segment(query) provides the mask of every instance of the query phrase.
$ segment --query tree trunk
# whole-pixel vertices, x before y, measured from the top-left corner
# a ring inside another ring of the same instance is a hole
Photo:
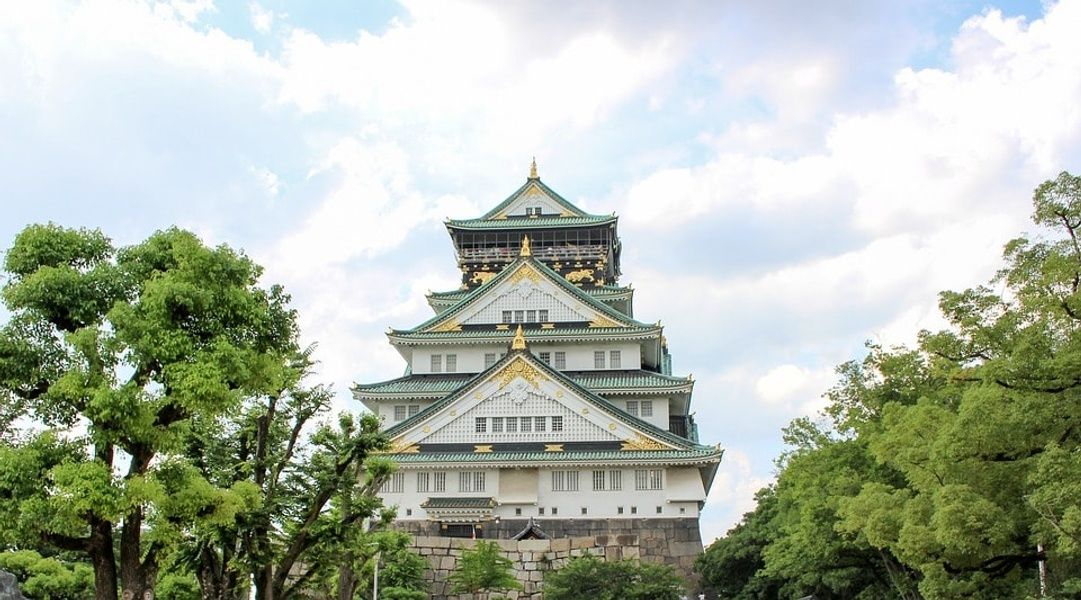
[[[112,523],[96,518],[91,518],[91,527],[90,540],[87,550],[94,569],[95,591],[95,600],[117,600],[118,594],[116,563],[113,548]]]
[[[120,560],[120,574],[122,590],[122,600],[154,600],[157,569],[156,552],[154,548],[148,549],[146,557],[142,557],[141,539],[143,516],[142,508],[136,508],[126,516],[121,533]]]

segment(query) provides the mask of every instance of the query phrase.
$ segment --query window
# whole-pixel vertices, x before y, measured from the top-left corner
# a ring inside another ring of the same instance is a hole
[[[582,507],[581,509],[581,513],[582,515],[586,515],[587,513],[587,509],[586,507]]]
[[[649,417],[653,415],[653,401],[642,401],[640,405],[642,417]]]
[[[551,364],[550,361],[550,352],[540,352],[539,355],[539,359],[543,362],[547,364]]]
[[[622,471],[617,470],[609,471],[609,490],[616,491],[620,491],[622,488],[621,481],[622,477]]]
[[[506,433],[516,433],[517,431],[518,417],[506,417]]]
[[[621,351],[617,350],[612,350],[609,354],[609,360],[610,368],[615,369],[621,368]]]
[[[554,354],[554,367],[561,370],[566,368],[566,353],[561,351],[555,351]]]
[[[638,401],[627,401],[626,406],[626,412],[633,416],[638,416],[639,412],[638,409],[639,405]]]
[[[552,418],[551,431],[555,432],[559,432],[563,431],[563,416],[553,416]]]
[[[512,311],[508,310],[503,310],[501,313],[501,323],[512,323]]]
[[[558,514],[558,507],[552,507],[551,512],[551,513],[553,516]]]
[[[406,516],[412,516],[412,510],[411,508],[407,508],[406,511]]]
[[[624,507],[620,506],[618,507],[617,508],[617,514],[624,514]]]
[[[417,472],[417,492],[430,492],[430,473],[426,472]]]
[[[599,369],[605,369],[605,353],[602,351],[594,351],[594,368]]]
[[[394,405],[394,421],[403,421],[406,417],[407,405]]]
[[[456,354],[446,354],[446,372],[456,372],[457,360]]]
[[[487,431],[486,424],[486,417],[475,417],[475,433],[484,433]]]
[[[519,506],[518,508],[515,508],[515,514],[516,516],[520,516],[522,514],[522,510]]]
[[[622,472],[618,470],[605,471],[603,470],[595,470],[592,472],[593,486],[593,491],[605,491],[603,490],[617,491],[621,490],[621,478]]]
[[[482,471],[464,471],[459,473],[459,492],[481,492],[485,491],[485,473]]]
[[[538,507],[538,515],[543,516],[545,513],[545,508],[543,507]]]
[[[503,433],[503,417],[491,417],[491,433]]]
[[[446,472],[439,471],[441,472],[433,472],[432,488],[432,492],[446,492]]]
[[[532,207],[526,207],[525,214],[532,217],[539,216],[542,214],[542,207],[538,206]]]
[[[686,512],[686,508],[681,506],[679,510],[680,514],[685,514]]]
[[[532,417],[521,417],[520,422],[520,428],[521,432],[526,433],[530,433],[532,430]]]
[[[526,321],[532,323],[532,322],[536,322],[536,310],[527,310],[526,313]]]
[[[524,320],[524,310],[514,310],[514,323],[522,323]]]
[[[534,432],[544,432],[546,429],[546,417],[534,417]]]
[[[656,469],[644,470],[635,470],[635,484],[636,490],[658,490],[663,489],[663,469]]]
[[[408,405],[408,416],[411,417],[419,413],[420,409],[420,405]]]
[[[381,489],[381,493],[402,493],[404,488],[404,473],[400,472],[396,473],[393,473],[384,483]]]
[[[437,373],[442,371],[442,355],[431,355],[430,359],[431,363],[431,372]]]
[[[662,514],[662,506],[656,506],[656,514]]]
[[[637,514],[637,507],[633,506],[631,508],[631,514]]]
[[[539,309],[538,312],[538,318],[540,322],[548,322],[549,311],[546,309]]]
[[[484,358],[484,364],[485,370],[495,364],[496,360],[496,353],[485,353]]]
[[[552,471],[552,491],[578,491],[578,471]]]

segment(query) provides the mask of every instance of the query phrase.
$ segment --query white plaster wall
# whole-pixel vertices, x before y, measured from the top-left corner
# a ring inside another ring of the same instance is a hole
[[[408,419],[408,405],[419,405],[419,411],[422,411],[433,402],[431,401],[409,400],[401,399],[403,400],[391,400],[381,401],[378,405],[378,410],[377,415],[383,423],[383,428],[390,427],[402,421],[394,419],[394,407],[397,405],[407,406],[406,413]]]
[[[594,351],[601,350],[605,352],[605,370],[632,370],[641,368],[641,346],[636,343],[550,344],[542,342],[531,342],[529,348],[534,355],[544,352],[551,352],[551,361],[554,366],[554,352],[561,351],[566,353],[566,370],[594,370]],[[494,353],[499,358],[509,350],[506,344],[491,344],[486,346],[440,346],[436,348],[418,348],[413,351],[412,373],[417,374],[431,374],[431,355],[437,354],[442,356],[440,373],[446,373],[446,354],[453,354],[457,356],[456,373],[478,373],[484,369],[484,357],[486,353]],[[610,350],[618,350],[621,354],[621,366],[617,369],[610,368]]]
[[[643,420],[657,427],[667,431],[669,427],[669,422],[670,410],[669,403],[670,399],[666,397],[649,397],[645,398],[622,399],[612,402],[626,411],[628,401],[639,403],[638,417]],[[653,405],[653,412],[652,416],[646,417],[641,416],[641,402],[644,401],[652,401]]]
[[[537,502],[499,503],[500,470],[486,469],[486,492],[462,493],[458,491],[458,470],[447,471],[447,491],[442,493],[428,492],[416,493],[416,471],[405,471],[404,492],[399,494],[381,494],[385,502],[398,507],[398,519],[421,520],[428,518],[426,511],[419,506],[430,497],[439,496],[494,497],[498,502],[492,514],[503,519],[535,517],[539,519],[596,518],[699,517],[698,501],[687,499],[693,496],[705,501],[705,495],[697,467],[667,468],[665,475],[665,485],[663,490],[635,490],[634,469],[622,469],[622,491],[592,491],[592,468],[576,468],[579,472],[579,490],[575,492],[557,492],[551,490],[552,469],[539,469],[537,475]],[[513,486],[518,496],[522,479],[519,475]],[[694,479],[698,479],[698,488],[694,489]],[[538,513],[541,507],[545,508],[543,516]],[[552,508],[557,508],[557,514],[552,515]],[[527,469],[514,469],[506,471],[523,471]],[[588,514],[580,513],[584,506]],[[623,513],[619,514],[618,507],[623,507]],[[637,514],[632,513],[632,507],[637,509]]]

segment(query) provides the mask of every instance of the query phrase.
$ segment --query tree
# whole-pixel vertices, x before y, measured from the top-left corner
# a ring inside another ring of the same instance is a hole
[[[238,412],[198,419],[186,439],[188,457],[203,477],[221,487],[245,486],[253,492],[255,502],[230,521],[200,523],[189,533],[185,563],[198,577],[204,600],[235,600],[247,597],[248,580],[255,581],[254,598],[285,600],[312,586],[318,587],[341,566],[351,564],[352,541],[369,519],[383,506],[376,494],[391,466],[371,454],[387,448],[387,439],[379,430],[379,421],[371,414],[358,419],[343,413],[335,425],[318,421],[329,409],[331,393],[325,386],[305,387],[303,383],[311,368],[310,349],[293,357],[274,390],[262,395],[244,398]],[[342,593],[350,600],[355,585]]]
[[[0,459],[0,522],[14,525],[4,533],[8,541],[31,547],[41,543],[87,555],[93,565],[96,599],[115,600],[122,588],[125,600],[153,598],[160,560],[185,525],[197,521],[226,523],[255,502],[251,486],[215,487],[181,455],[181,443],[196,414],[207,417],[234,409],[242,397],[265,394],[282,377],[283,361],[296,352],[296,318],[281,287],[259,288],[261,269],[248,258],[224,246],[207,248],[191,233],[175,229],[155,233],[143,243],[117,250],[100,231],[67,229],[51,224],[30,226],[20,233],[4,259],[3,301],[12,315],[0,332],[0,422],[6,430],[21,417],[47,427],[42,433],[8,434]]]
[[[696,560],[695,571],[701,575],[705,584],[720,597],[732,600],[765,600],[778,597],[784,579],[767,576],[763,569],[765,565],[763,553],[765,549],[777,535],[774,520],[777,510],[776,489],[768,486],[756,494],[756,506],[753,511],[744,514],[741,522],[712,544]]]
[[[0,553],[0,569],[10,572],[20,581],[21,592],[32,600],[90,600],[93,596],[93,573],[88,564],[61,560],[56,557],[45,557],[33,550],[16,551]]]
[[[451,589],[452,593],[459,593],[499,592],[522,589],[522,585],[516,579],[513,574],[513,565],[510,559],[504,557],[497,543],[478,540],[475,548],[465,550],[459,560],[457,568],[448,578],[452,585]]]
[[[605,562],[590,555],[570,559],[563,568],[547,573],[544,582],[544,599],[549,600],[679,600],[684,594],[682,582],[671,567],[664,565],[627,561]]]

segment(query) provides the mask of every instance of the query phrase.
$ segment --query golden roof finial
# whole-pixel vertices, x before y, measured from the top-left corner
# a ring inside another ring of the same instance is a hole
[[[528,236],[523,236],[520,252],[520,256],[525,257],[531,256],[531,252],[530,241]]]
[[[538,179],[537,164],[534,156],[531,164],[530,173],[529,179]]]
[[[527,346],[523,331],[523,327],[520,323],[517,328],[516,332],[511,345],[511,350],[525,350]]]

